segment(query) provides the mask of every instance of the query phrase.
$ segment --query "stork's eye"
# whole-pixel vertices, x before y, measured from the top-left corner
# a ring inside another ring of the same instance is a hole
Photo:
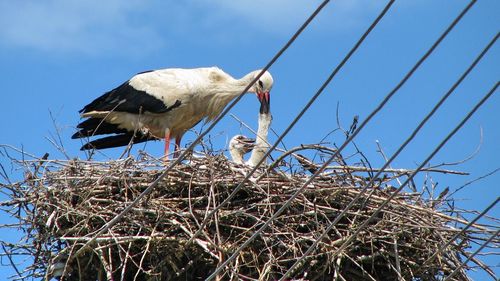
[[[261,89],[262,88],[264,87],[263,84],[263,83],[260,79],[258,82],[258,83]]]

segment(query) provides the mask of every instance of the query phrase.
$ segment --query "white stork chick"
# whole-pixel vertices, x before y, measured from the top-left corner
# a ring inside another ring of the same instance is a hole
[[[270,146],[267,140],[269,128],[272,121],[272,116],[270,112],[270,103],[269,99],[263,99],[261,102],[258,125],[257,137],[256,140],[250,139],[242,135],[237,135],[232,138],[229,145],[229,149],[232,159],[235,163],[242,164],[244,163],[243,157],[253,146],[251,157],[246,163],[248,166],[255,167],[259,163],[266,153]]]
[[[236,135],[230,140],[229,145],[229,150],[231,157],[232,161],[236,163],[237,164],[245,164],[244,161],[244,155],[251,151],[251,150],[255,145],[255,139],[251,139],[243,135]]]
[[[176,151],[178,151],[183,134],[204,119],[210,121],[215,119],[229,102],[240,94],[255,78],[262,70],[256,70],[239,79],[235,79],[217,67],[208,68],[186,69],[175,68],[150,71],[139,73],[121,85],[98,98],[84,107],[80,112],[83,118],[87,118],[76,127],[80,130],[71,137],[74,138],[92,137],[96,135],[115,134],[110,136],[91,141],[82,146],[81,150],[94,149],[100,149],[123,146],[133,143],[138,143],[152,140],[165,139],[165,155],[168,156],[170,139],[175,137]],[[265,100],[269,101],[269,93],[273,84],[273,79],[270,73],[266,71],[260,78],[248,91],[257,95],[259,101]]]
[[[249,165],[253,167],[257,166],[257,165],[261,160],[267,152],[270,146],[267,140],[268,135],[268,131],[272,120],[272,115],[269,113],[264,114],[262,112],[259,116],[259,123],[255,146],[252,150],[251,156],[247,163]]]

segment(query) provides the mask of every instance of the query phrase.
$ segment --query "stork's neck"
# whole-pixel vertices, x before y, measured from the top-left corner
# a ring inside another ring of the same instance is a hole
[[[234,148],[230,148],[229,151],[233,162],[235,162],[237,164],[243,164],[244,162],[243,158],[244,154],[240,151],[239,150]]]
[[[272,120],[272,115],[269,113],[265,114],[259,114],[258,129],[255,146],[252,151],[251,156],[247,163],[251,166],[255,166],[259,163],[266,153],[270,146],[267,140],[269,128]]]
[[[217,85],[217,92],[221,94],[224,93],[232,96],[236,96],[242,93],[246,88],[254,79],[257,74],[258,71],[254,71],[239,79],[235,79],[231,77],[221,83]],[[253,86],[246,91],[249,92],[255,92],[255,90]]]
[[[208,121],[214,120],[222,111],[225,106],[233,99],[237,96],[240,95],[253,80],[253,73],[249,73],[240,79],[235,79],[227,74],[217,76],[216,74],[213,82],[205,91],[204,97],[206,98],[201,106],[198,110],[201,111],[206,112],[207,120]],[[254,87],[251,87],[247,92],[255,92]]]

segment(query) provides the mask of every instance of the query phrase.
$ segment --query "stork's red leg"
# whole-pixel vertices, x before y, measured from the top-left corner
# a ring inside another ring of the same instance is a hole
[[[181,137],[177,137],[175,141],[175,147],[174,158],[178,158],[180,153],[180,147]]]
[[[169,153],[170,137],[170,132],[167,130],[165,134],[165,149],[164,154],[165,152],[164,156],[166,161],[168,158]]]

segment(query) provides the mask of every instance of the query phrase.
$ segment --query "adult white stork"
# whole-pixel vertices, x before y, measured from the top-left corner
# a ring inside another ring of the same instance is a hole
[[[178,151],[183,134],[205,118],[210,121],[216,118],[227,104],[244,90],[262,70],[252,71],[240,79],[236,79],[215,66],[210,68],[185,69],[175,68],[150,71],[139,73],[121,85],[96,99],[84,107],[80,112],[82,117],[87,119],[77,125],[78,131],[71,138],[91,137],[96,135],[115,134],[110,136],[91,141],[82,146],[80,150],[110,148],[159,139],[165,139],[165,155],[168,156],[170,139],[175,137],[176,151]],[[270,73],[266,71],[254,85],[248,91],[255,93],[261,103],[265,100],[269,103],[269,94],[273,84],[273,79]]]
[[[256,140],[250,139],[242,135],[237,135],[232,138],[229,144],[229,149],[233,162],[240,164],[244,164],[243,156],[252,149],[251,158],[245,163],[253,168],[259,163],[266,153],[270,146],[267,140],[269,128],[272,121],[272,116],[270,112],[270,103],[269,99],[263,99],[261,102],[258,124],[258,128]]]

